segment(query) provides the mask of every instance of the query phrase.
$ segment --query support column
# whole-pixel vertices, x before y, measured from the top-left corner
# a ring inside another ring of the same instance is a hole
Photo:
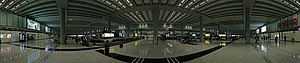
[[[142,29],[140,29],[140,36],[142,37],[143,36],[142,33]]]
[[[221,25],[219,23],[218,28],[218,34],[222,33],[221,32]]]
[[[113,31],[111,29],[111,17],[109,17],[108,20],[108,26],[107,27],[109,32]]]
[[[126,37],[131,37],[129,36],[130,34],[130,25],[131,24],[127,23],[126,30]]]
[[[65,8],[59,8],[61,9],[60,12],[60,18],[61,16],[60,21],[60,39],[61,43],[67,44],[65,43],[67,43],[66,40],[66,34],[65,30],[67,19],[67,9]]]
[[[68,0],[55,0],[55,2],[57,6],[59,12],[60,18],[59,17],[60,21],[60,40],[61,42],[59,43],[63,43],[66,44],[67,43],[66,40],[66,32],[65,31],[66,23],[68,19],[68,13],[67,15],[68,11],[67,13],[68,9],[67,11],[68,7]]]
[[[248,45],[250,42],[250,32],[251,34],[250,29],[250,22],[249,24],[250,16],[251,16],[250,13],[250,9],[249,8],[245,8],[244,15],[244,27],[245,35],[244,33],[246,42]]]
[[[90,45],[91,40],[93,32],[92,31],[92,25],[90,25],[89,30],[90,33],[89,34],[87,38],[88,38],[88,40],[86,46],[89,47]]]
[[[159,29],[158,25],[159,15],[160,11],[159,6],[154,6],[152,9],[152,14],[153,12],[152,16],[154,23],[153,24],[153,28],[152,28],[154,32],[153,33],[153,42],[154,44],[158,44],[158,31]]]
[[[199,38],[200,38],[200,42],[202,42],[204,40],[203,29],[203,20],[202,16],[200,16],[200,20],[199,24],[200,26],[199,27],[200,31]]]
[[[227,40],[229,36],[228,35],[229,31],[228,33],[228,28],[226,28],[225,30],[226,34],[225,32],[226,38]]]
[[[184,36],[183,32],[184,28],[184,25],[181,25],[181,36],[183,37]]]

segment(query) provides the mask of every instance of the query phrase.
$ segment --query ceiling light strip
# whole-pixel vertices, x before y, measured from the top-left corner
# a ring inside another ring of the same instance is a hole
[[[185,8],[187,8],[195,2],[197,0],[194,0],[188,4]]]
[[[173,11],[166,21],[170,22],[171,17],[173,17],[174,13],[175,13],[177,12]]]
[[[124,14],[129,17],[131,19],[136,22],[139,22],[137,21],[133,18],[127,13]]]
[[[281,2],[282,2],[290,6],[290,7],[294,8],[294,9],[299,10],[300,9],[292,4],[290,4],[290,3],[284,0],[281,0]],[[296,2],[298,4],[300,3],[298,1],[294,0],[294,2]],[[298,2],[298,3],[297,2]]]
[[[206,3],[210,1],[211,0],[206,0],[197,5],[192,8],[191,9],[191,10],[195,10],[195,9],[200,7],[200,6],[205,4]]]
[[[115,5],[108,1],[104,0],[101,0],[106,3],[107,3],[107,4],[112,6],[114,8],[118,10],[120,10],[120,8],[119,8]],[[117,1],[118,0],[116,0],[116,1]]]
[[[121,1],[116,0],[115,1],[124,8],[125,8],[127,7],[120,2]]]
[[[25,0],[27,1],[24,1],[19,4],[10,10],[14,10],[24,4],[28,2],[30,0]],[[17,12],[16,10],[15,13]]]
[[[142,21],[138,18],[137,17],[133,12],[130,12],[131,15],[136,19],[138,19],[136,20],[140,22]]]
[[[132,7],[134,5],[128,0],[125,1]]]

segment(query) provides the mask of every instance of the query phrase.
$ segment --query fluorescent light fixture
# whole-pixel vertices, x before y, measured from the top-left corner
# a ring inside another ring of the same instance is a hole
[[[185,0],[182,0],[181,3],[184,3]]]
[[[183,5],[181,4],[177,5],[179,6]]]
[[[20,4],[24,4],[28,1],[24,1]]]
[[[13,0],[11,3],[8,4],[11,5],[15,2]]]
[[[191,2],[187,5],[189,5],[193,4],[193,2]]]
[[[8,8],[10,6],[8,5],[4,8]]]
[[[199,4],[201,5],[205,3],[207,2],[204,1]]]

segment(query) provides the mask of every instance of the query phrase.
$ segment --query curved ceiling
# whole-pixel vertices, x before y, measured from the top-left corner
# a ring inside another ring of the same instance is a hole
[[[75,30],[79,31],[84,29],[89,26],[85,26],[83,25],[91,24],[97,28],[101,28],[108,24],[106,22],[108,17],[113,23],[113,27],[117,27],[126,23],[133,23],[137,24],[146,23],[152,23],[153,21],[151,9],[152,6],[158,5],[162,8],[159,14],[159,23],[176,24],[185,24],[183,25],[191,24],[196,27],[200,16],[204,16],[204,23],[207,24],[212,23],[221,24],[225,26],[236,25],[242,23],[232,24],[226,24],[226,22],[243,22],[243,4],[243,0],[68,0],[68,20],[67,31],[73,31]],[[59,14],[55,0],[0,0],[0,10],[10,12],[18,15],[33,18],[42,23],[44,23],[54,28],[59,26]],[[274,21],[279,18],[285,17],[299,12],[300,3],[296,0],[256,0],[253,8],[252,13],[251,21],[255,21],[262,22],[258,24],[263,24]],[[78,27],[82,29],[78,30]],[[250,25],[255,25],[254,23]],[[81,26],[74,26],[79,25]]]

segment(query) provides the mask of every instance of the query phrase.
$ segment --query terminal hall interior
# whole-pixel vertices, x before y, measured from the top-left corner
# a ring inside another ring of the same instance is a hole
[[[0,63],[300,63],[300,34],[300,23],[298,19],[300,18],[300,0],[0,0]]]

